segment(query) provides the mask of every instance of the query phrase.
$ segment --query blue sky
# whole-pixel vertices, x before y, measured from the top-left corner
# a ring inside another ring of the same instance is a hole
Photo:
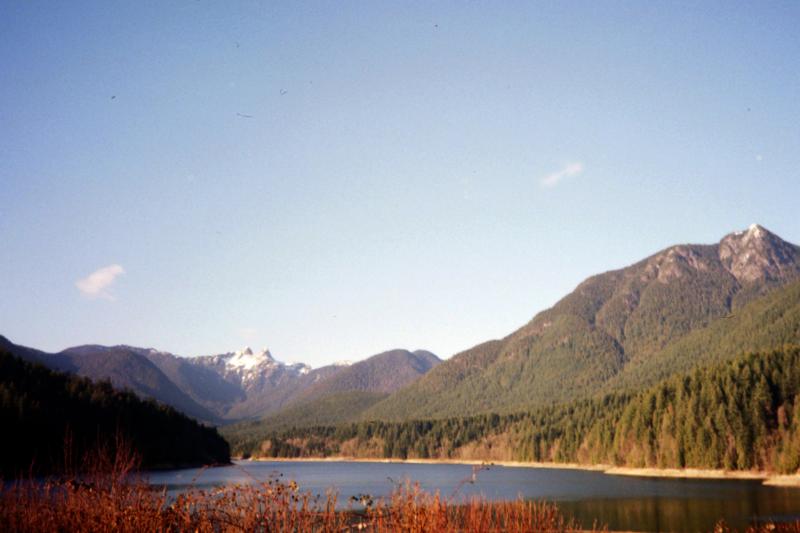
[[[0,332],[16,342],[49,350],[85,343],[148,345],[183,355],[218,353],[245,345],[268,346],[279,359],[321,364],[340,359],[358,359],[393,347],[428,348],[444,357],[514,330],[593,273],[622,267],[674,243],[718,241],[724,234],[756,222],[799,244],[800,149],[800,3],[510,2],[505,3],[385,2],[268,3],[200,2],[3,2],[0,6],[0,243]]]

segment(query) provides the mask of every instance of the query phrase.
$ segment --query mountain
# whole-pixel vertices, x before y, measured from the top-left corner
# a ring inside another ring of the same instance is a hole
[[[197,402],[174,383],[155,365],[140,353],[141,350],[123,346],[108,347],[96,345],[87,345],[70,348],[58,353],[49,353],[15,344],[0,335],[0,349],[12,354],[26,361],[41,364],[53,370],[79,375],[95,381],[108,380],[114,387],[131,390],[143,398],[154,398],[198,420],[209,423],[219,423],[221,418],[213,412]]]
[[[757,224],[725,236],[717,244],[672,246],[629,266],[590,277],[564,298],[506,337],[482,343],[440,364],[432,353],[392,350],[352,365],[332,365],[316,369],[300,364],[285,364],[275,359],[268,349],[256,352],[250,349],[184,359],[158,350],[123,346],[82,346],[51,354],[16,345],[0,336],[0,346],[26,359],[96,379],[109,379],[116,384],[175,407],[200,420],[216,423],[273,417],[272,422],[316,423],[327,416],[332,420],[396,420],[441,418],[484,413],[510,413],[622,391],[635,391],[701,364],[719,363],[744,351],[770,349],[800,341],[800,249]]]
[[[328,377],[297,391],[293,396],[287,399],[286,406],[276,412],[264,416],[260,421],[246,422],[225,430],[225,436],[246,435],[250,438],[253,433],[266,434],[280,428],[335,424],[357,420],[363,412],[392,393],[414,382],[442,362],[437,356],[430,352],[422,350],[414,351],[396,349],[375,355],[354,364],[342,367]]]
[[[253,417],[279,409],[291,396],[329,373],[328,369],[314,370],[302,363],[286,364],[276,360],[266,348],[257,353],[248,347],[238,351],[221,354],[185,358],[151,349],[137,349],[197,402],[214,412],[219,417],[229,420]]]
[[[39,364],[27,362],[0,348],[0,418],[6,437],[0,441],[0,476],[44,474],[77,467],[85,467],[86,454],[99,448],[119,446],[119,436],[139,454],[144,468],[190,466],[229,462],[229,446],[214,429],[208,428],[169,407],[142,400],[131,393],[113,389],[108,382],[95,383],[88,379],[53,371]]]
[[[244,400],[246,396],[243,390],[235,384],[225,380],[219,373],[212,369],[194,363],[193,359],[179,357],[167,352],[160,351],[150,348],[145,349],[127,346],[126,349],[133,351],[146,358],[153,364],[173,383],[193,400],[219,417],[223,417],[231,405]]]
[[[96,381],[109,380],[116,388],[129,389],[144,398],[153,398],[203,422],[219,424],[230,418],[246,418],[277,410],[292,396],[338,368],[334,367],[314,371],[304,364],[286,365],[275,360],[266,350],[256,355],[249,349],[217,355],[185,358],[150,348],[141,348],[123,345],[113,346],[85,345],[69,348],[57,353],[50,353],[14,344],[0,335],[0,348],[27,361],[43,364],[52,369],[80,375]]]
[[[761,314],[749,306],[800,279],[800,248],[779,238],[761,226],[753,225],[746,230],[727,235],[716,245],[675,245],[628,267],[592,276],[549,309],[537,314],[529,323],[502,339],[486,342],[452,357],[406,388],[381,401],[364,413],[365,417],[377,420],[423,419],[489,412],[510,412],[588,397],[626,387],[641,387],[697,363],[685,357],[676,343],[685,338],[695,339],[696,349],[705,352],[701,332],[712,326],[723,330],[717,337],[734,333],[725,323],[748,308],[750,319],[769,325],[780,319],[766,309]],[[798,337],[790,322],[785,340],[797,342]],[[771,338],[760,338],[769,345]],[[765,347],[752,342],[754,348]]]
[[[441,362],[439,358],[431,352],[420,350],[412,352],[401,349],[396,349],[378,354],[351,365],[345,366],[328,378],[311,385],[292,401],[301,402],[315,399],[337,393],[356,391],[389,394],[415,381]]]
[[[440,361],[431,352],[394,350],[352,365],[336,364],[314,369],[302,363],[286,364],[275,359],[267,349],[256,352],[249,348],[223,354],[192,357],[179,357],[167,352],[124,345],[112,346],[86,345],[69,348],[57,353],[49,353],[17,345],[0,335],[0,347],[28,361],[40,363],[53,369],[85,376],[95,381],[107,379],[116,387],[128,389],[145,398],[153,398],[201,421],[213,424],[256,418],[271,414],[294,402],[306,401],[344,390],[388,393],[408,384]],[[335,381],[327,380],[340,375]]]
[[[85,345],[67,349],[50,357],[61,364],[65,361],[70,372],[95,380],[109,380],[116,388],[129,389],[144,398],[154,398],[194,418],[205,422],[216,423],[220,422],[220,417],[194,400],[168,377],[152,362],[136,350],[126,346],[117,346],[109,347],[94,345]]]
[[[605,385],[604,391],[631,391],[656,382],[675,374],[687,372],[699,365],[718,364],[737,354],[777,349],[800,342],[800,281],[794,281],[736,309],[733,313],[711,323],[706,327],[696,329],[649,357],[637,360],[628,365]]]
[[[369,421],[325,427],[286,427],[267,435],[227,435],[236,454],[270,457],[285,457],[434,458],[479,461],[542,461],[654,468],[703,468],[796,474],[800,465],[800,346],[786,346],[780,349],[731,357],[724,363],[698,367],[688,373],[675,375],[637,393],[614,394],[505,415],[487,414],[435,420]]]
[[[42,364],[52,369],[65,372],[75,372],[75,367],[67,358],[55,358],[52,354],[36,349],[14,344],[4,336],[0,335],[0,351],[6,352],[26,361],[36,363]]]
[[[228,420],[256,419],[276,412],[290,404],[303,394],[305,390],[335,375],[346,367],[345,365],[335,364],[299,373],[293,376],[289,376],[282,372],[275,374],[270,384],[257,390],[251,391],[243,401],[232,406],[227,414]]]
[[[238,386],[246,393],[251,393],[263,390],[266,387],[273,387],[288,379],[293,379],[308,373],[312,368],[302,363],[287,365],[276,361],[268,349],[264,348],[260,353],[254,353],[248,346],[240,351],[217,355],[195,357],[190,361],[194,364],[212,369],[227,381]]]

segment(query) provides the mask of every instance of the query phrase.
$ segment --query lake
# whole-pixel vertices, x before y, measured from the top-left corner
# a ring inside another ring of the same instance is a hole
[[[596,519],[613,530],[654,531],[710,531],[719,518],[724,518],[730,526],[741,528],[755,521],[800,519],[800,488],[766,487],[754,480],[726,480],[654,478],[609,475],[601,472],[569,469],[494,467],[476,473],[474,484],[470,482],[473,472],[471,465],[305,461],[299,462],[238,461],[234,465],[203,470],[191,469],[151,472],[147,475],[151,484],[166,487],[172,495],[193,488],[205,488],[234,483],[253,483],[280,474],[286,479],[295,480],[303,490],[322,495],[329,489],[338,490],[340,503],[346,505],[349,496],[366,493],[376,497],[388,496],[396,484],[408,480],[416,481],[427,491],[439,491],[444,496],[459,499],[465,496],[481,495],[494,500],[523,498],[556,502],[564,513],[574,517],[587,527]]]

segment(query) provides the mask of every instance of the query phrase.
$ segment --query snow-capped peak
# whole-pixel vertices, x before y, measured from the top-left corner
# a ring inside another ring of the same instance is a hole
[[[736,231],[732,233],[733,236],[738,237],[761,237],[765,231],[763,227],[753,222],[746,230]]]
[[[755,223],[750,225],[747,232],[748,234],[756,237],[760,237],[764,231],[762,227]]]
[[[234,354],[226,363],[227,366],[239,369],[250,370],[264,363],[274,363],[274,359],[268,349],[264,348],[260,353],[254,354],[250,347],[245,347],[243,350],[237,351]]]
[[[288,366],[299,374],[302,375],[308,374],[313,368],[305,363],[299,362],[289,364]]]
[[[353,365],[353,361],[349,360],[342,360],[338,361],[332,362],[333,366],[341,366],[345,367]]]

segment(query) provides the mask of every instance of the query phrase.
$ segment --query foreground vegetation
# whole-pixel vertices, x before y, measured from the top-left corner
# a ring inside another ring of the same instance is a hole
[[[11,477],[23,474],[36,474],[71,471],[77,469],[86,454],[100,448],[115,449],[122,440],[140,454],[142,466],[146,468],[188,466],[229,462],[230,455],[228,443],[212,428],[206,427],[169,407],[141,399],[131,392],[115,390],[108,382],[93,382],[87,379],[55,372],[39,365],[26,362],[7,353],[0,352],[0,424],[5,436],[0,442],[0,476]]]
[[[456,501],[423,491],[416,485],[399,486],[388,499],[374,500],[368,495],[351,499],[345,510],[337,509],[337,493],[330,492],[322,498],[301,490],[295,482],[273,478],[248,485],[225,486],[211,490],[193,490],[170,499],[165,489],[154,489],[136,474],[137,456],[126,447],[118,447],[115,451],[101,450],[85,461],[80,475],[46,481],[17,481],[4,487],[0,481],[0,530],[22,532],[59,531],[118,532],[181,531],[210,532],[247,531],[278,532],[404,531],[408,532],[451,531],[467,532],[490,531],[522,532],[537,531],[579,531],[581,526],[562,515],[554,505],[524,501],[494,502],[478,499]]]
[[[601,463],[632,467],[756,469],[784,473],[795,473],[800,466],[800,347],[790,346],[764,354],[750,354],[735,360],[669,379],[638,394],[616,394],[597,399],[544,408],[525,413],[403,422],[366,422],[335,426],[296,428],[270,434],[253,434],[236,427],[226,431],[236,454],[288,458],[340,456],[382,458],[426,458]]]
[[[353,531],[403,531],[407,532],[456,531],[462,532],[485,531],[527,532],[534,531],[581,531],[579,526],[563,517],[553,505],[523,501],[492,503],[476,499],[461,505],[454,505],[436,495],[425,493],[414,487],[397,491],[389,500],[377,502],[361,511],[335,511],[335,494],[318,501],[294,485],[271,481],[257,486],[230,486],[207,492],[198,491],[183,495],[171,501],[162,493],[155,493],[140,485],[115,486],[101,491],[50,484],[44,492],[16,487],[3,496],[0,511],[0,525],[10,531],[127,531],[139,533],[146,531],[253,531],[330,532]]]
[[[398,485],[389,498],[377,500],[366,494],[354,497],[340,506],[335,491],[322,496],[305,492],[294,482],[275,477],[263,481],[254,479],[251,484],[222,486],[211,490],[194,489],[174,497],[168,495],[165,488],[152,487],[137,473],[138,457],[124,445],[112,452],[107,449],[96,451],[82,466],[81,474],[45,480],[18,480],[10,484],[0,483],[0,530],[20,532],[63,531],[103,532],[110,531],[140,533],[153,531],[236,532],[244,531],[293,533],[366,531],[371,532],[484,532],[499,531],[517,533],[538,531],[555,532],[588,531],[585,526],[565,516],[554,504],[521,500],[493,502],[478,497],[468,498],[458,497],[459,485],[450,497],[429,493],[410,483]],[[748,528],[748,532],[800,532],[800,522],[779,524],[768,523]],[[720,521],[714,528],[715,533],[733,531]],[[594,523],[591,530],[605,529]]]

